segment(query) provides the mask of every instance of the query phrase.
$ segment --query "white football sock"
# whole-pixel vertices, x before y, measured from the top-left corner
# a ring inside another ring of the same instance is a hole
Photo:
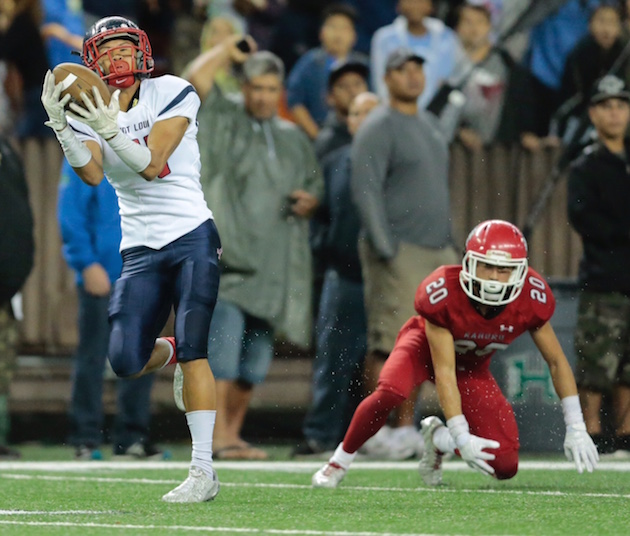
[[[433,443],[437,449],[444,453],[454,453],[456,447],[455,442],[450,433],[449,429],[443,426],[436,429],[433,435]]]
[[[199,410],[185,413],[192,440],[192,452],[191,465],[200,469],[210,476],[212,475],[212,455],[213,433],[216,415],[216,410]]]
[[[343,443],[340,443],[336,449],[333,455],[329,461],[338,465],[347,470],[353,461],[357,453],[350,453],[346,452],[343,448]]]

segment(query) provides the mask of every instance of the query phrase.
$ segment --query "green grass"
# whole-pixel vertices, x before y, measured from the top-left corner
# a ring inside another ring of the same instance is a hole
[[[216,464],[222,486],[220,495],[212,503],[177,505],[162,503],[160,497],[184,479],[189,451],[184,445],[170,448],[177,463],[163,462],[147,467],[136,464],[109,466],[88,462],[71,466],[55,463],[43,466],[27,462],[36,460],[69,462],[72,458],[70,449],[29,447],[22,449],[23,461],[16,464],[0,463],[0,535],[163,535],[204,533],[229,534],[261,534],[372,536],[385,534],[528,535],[630,535],[630,462],[608,462],[592,474],[579,475],[572,469],[531,469],[524,463],[518,475],[510,481],[498,482],[474,473],[458,462],[448,463],[444,475],[445,485],[437,489],[423,487],[414,464],[406,461],[387,469],[375,464],[356,464],[337,490],[311,489],[310,478],[319,463]],[[273,458],[286,458],[286,449],[273,449]]]

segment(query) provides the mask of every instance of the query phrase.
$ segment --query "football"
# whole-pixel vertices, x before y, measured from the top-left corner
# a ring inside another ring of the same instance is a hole
[[[82,65],[74,63],[61,63],[53,69],[56,84],[63,83],[63,89],[61,93],[61,98],[70,93],[71,98],[66,107],[67,110],[71,101],[84,108],[86,108],[80,96],[83,91],[94,103],[92,88],[96,86],[105,104],[109,104],[110,98],[110,93],[104,81],[94,72]]]

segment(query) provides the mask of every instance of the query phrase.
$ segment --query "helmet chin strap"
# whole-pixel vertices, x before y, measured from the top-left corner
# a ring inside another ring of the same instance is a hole
[[[135,77],[127,62],[123,60],[113,60],[111,64],[111,72],[117,75],[107,80],[108,84],[116,88],[127,88],[133,85],[135,81]]]

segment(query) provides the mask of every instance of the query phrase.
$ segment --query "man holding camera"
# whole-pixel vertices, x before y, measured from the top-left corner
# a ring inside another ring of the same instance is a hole
[[[282,61],[271,52],[257,52],[256,43],[250,38],[231,37],[197,57],[190,66],[187,77],[199,94],[202,104],[198,117],[202,167],[201,183],[206,196],[217,208],[214,213],[223,244],[222,271],[218,302],[214,313],[209,340],[209,357],[217,382],[217,417],[214,440],[215,459],[265,459],[265,452],[250,445],[241,438],[241,430],[254,387],[265,379],[274,351],[274,339],[281,338],[299,346],[308,347],[311,340],[312,308],[311,304],[312,284],[308,221],[315,212],[323,192],[323,180],[309,139],[298,127],[276,116],[283,90],[284,68]],[[213,82],[217,70],[229,58],[242,69],[242,100],[227,98]]]

